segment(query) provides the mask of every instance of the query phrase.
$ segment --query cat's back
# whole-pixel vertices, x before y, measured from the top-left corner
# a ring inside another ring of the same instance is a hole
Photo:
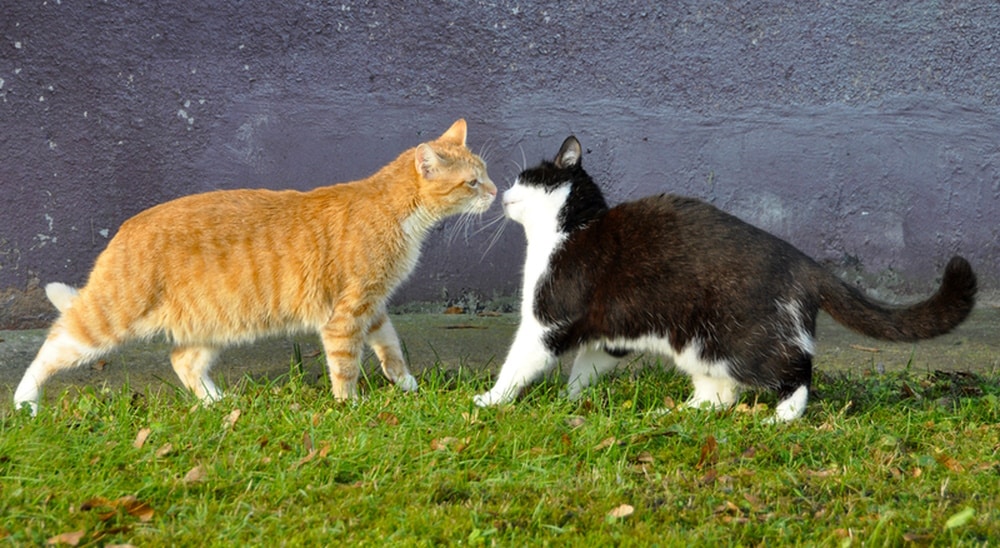
[[[153,206],[137,214],[123,223],[119,232],[124,233],[147,230],[181,232],[193,229],[205,229],[211,227],[221,231],[230,228],[237,229],[272,220],[279,215],[294,215],[297,209],[304,203],[305,193],[292,190],[236,189],[232,190],[219,190],[185,196]]]
[[[754,256],[778,254],[783,260],[805,258],[798,250],[780,238],[710,204],[695,198],[669,194],[659,194],[620,204],[609,211],[614,224],[632,233],[645,233],[647,241],[654,241],[690,252],[696,252],[720,260],[728,258],[751,263]]]

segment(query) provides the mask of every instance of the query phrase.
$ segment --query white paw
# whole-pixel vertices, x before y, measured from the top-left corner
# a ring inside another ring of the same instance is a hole
[[[30,413],[33,417],[37,415],[38,407],[37,401],[27,400],[21,400],[15,399],[14,404],[14,410],[20,410],[26,408],[30,410]]]
[[[400,389],[405,392],[416,392],[418,389],[418,385],[417,381],[414,376],[410,374],[406,374],[395,381],[396,386]]]
[[[479,407],[486,407],[498,405],[509,402],[512,398],[496,395],[491,391],[474,396],[473,402]]]
[[[25,376],[17,388],[14,395],[14,409],[19,410],[26,407],[30,409],[32,416],[36,416],[39,404],[40,394],[37,383],[27,372]]]

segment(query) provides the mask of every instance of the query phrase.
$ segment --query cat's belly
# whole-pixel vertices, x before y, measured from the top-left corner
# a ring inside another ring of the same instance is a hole
[[[654,335],[648,335],[633,339],[605,339],[600,342],[605,348],[627,350],[633,352],[657,354],[669,357],[674,363],[676,367],[692,377],[701,376],[725,378],[732,378],[730,363],[726,360],[708,360],[703,357],[703,343],[698,339],[693,339],[684,347],[679,352],[674,349],[668,338]]]

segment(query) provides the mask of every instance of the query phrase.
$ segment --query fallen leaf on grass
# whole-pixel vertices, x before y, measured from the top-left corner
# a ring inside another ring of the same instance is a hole
[[[718,477],[718,471],[714,468],[708,468],[705,473],[703,477],[700,479],[700,483],[704,485],[709,485],[714,483]]]
[[[696,469],[700,470],[707,465],[712,465],[717,461],[718,445],[716,440],[713,435],[708,435],[704,443],[701,448],[700,458],[696,466]]]
[[[617,439],[613,436],[606,438],[596,445],[593,449],[595,451],[601,451],[606,449],[610,447],[616,443]]]
[[[461,452],[470,444],[470,438],[459,439],[455,437],[447,436],[440,438],[436,438],[431,441],[431,449],[435,451],[441,451],[450,450],[457,454]]]
[[[103,497],[94,497],[81,504],[80,511],[86,511],[104,509],[98,516],[101,521],[108,521],[116,515],[119,509],[123,509],[130,515],[138,518],[140,521],[147,522],[151,520],[155,512],[153,508],[147,503],[139,500],[134,495],[127,495],[112,501]]]
[[[390,412],[380,412],[377,416],[377,418],[380,422],[389,426],[395,426],[399,425],[400,421],[398,417],[394,414]]]
[[[310,434],[308,432],[304,432],[303,439],[302,443],[304,448],[307,453],[314,451],[314,445],[311,438]]]
[[[147,439],[152,432],[151,428],[146,427],[139,430],[135,439],[133,443],[133,447],[137,449],[141,449],[144,445]]]
[[[53,545],[66,544],[72,546],[77,546],[85,535],[85,531],[75,531],[73,532],[67,532],[52,537],[47,540],[47,545]]]
[[[807,475],[814,478],[825,478],[835,476],[839,474],[839,469],[835,468],[831,468],[824,470],[806,470],[805,473]]]
[[[224,418],[222,426],[223,430],[227,430],[233,428],[241,415],[241,410],[237,408]]]
[[[107,362],[103,360],[99,360],[99,361],[93,363],[91,367],[92,370],[97,371],[102,371],[106,368]]]
[[[575,429],[581,427],[586,423],[586,419],[581,416],[571,416],[566,419],[566,423],[571,429]]]
[[[457,306],[451,306],[446,308],[443,313],[447,315],[455,315],[464,313],[464,308]]]
[[[907,532],[902,535],[902,539],[906,542],[921,545],[928,545],[932,543],[935,535],[927,533],[919,533]]]
[[[207,471],[203,465],[198,465],[193,468],[186,473],[183,479],[183,483],[195,483],[204,481],[207,477]]]
[[[748,414],[753,414],[764,413],[768,411],[768,406],[764,403],[756,403],[752,406],[745,403],[741,403],[733,408],[735,413]]]
[[[650,464],[654,463],[654,458],[649,451],[642,451],[634,458],[635,462],[639,463]]]
[[[608,518],[613,520],[616,519],[622,519],[631,515],[634,513],[634,507],[628,504],[622,504],[617,507],[611,510],[607,515]]]
[[[951,471],[956,472],[963,472],[964,468],[960,462],[952,457],[949,456],[942,453],[935,456],[935,460],[941,465]]]
[[[320,443],[320,448],[310,450],[307,455],[298,461],[295,467],[299,467],[317,458],[325,458],[328,454],[330,450],[330,443],[325,441]]]
[[[155,456],[161,458],[166,456],[173,452],[173,448],[172,444],[168,442],[156,450]]]

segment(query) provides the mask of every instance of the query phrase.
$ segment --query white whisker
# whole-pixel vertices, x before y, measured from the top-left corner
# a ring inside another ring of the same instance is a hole
[[[499,241],[509,223],[499,221],[505,221],[506,217],[502,215],[489,222],[483,227],[485,228],[497,225],[497,228],[489,239],[486,247],[480,259],[480,263],[484,260],[486,256]]]

